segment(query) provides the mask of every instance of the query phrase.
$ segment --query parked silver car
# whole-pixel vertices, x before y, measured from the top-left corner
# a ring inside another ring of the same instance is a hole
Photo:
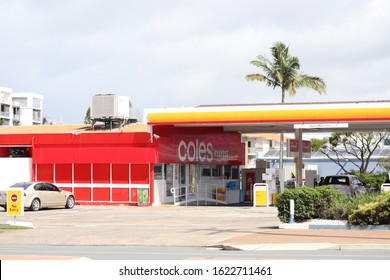
[[[19,182],[9,187],[12,188],[19,188],[24,189],[24,208],[29,208],[30,210],[37,211],[42,208],[57,207],[64,207],[69,209],[74,207],[75,203],[75,197],[73,193],[61,189],[53,184],[45,182]],[[0,206],[6,209],[7,197],[7,191],[2,191],[0,194]]]
[[[324,186],[330,186],[335,188],[341,191],[344,195],[348,196],[353,195],[366,193],[367,192],[365,187],[363,183],[361,182],[357,176],[353,175],[332,175],[330,176],[326,176],[323,183]]]

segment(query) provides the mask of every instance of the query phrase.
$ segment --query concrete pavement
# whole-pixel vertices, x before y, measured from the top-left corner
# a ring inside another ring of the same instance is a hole
[[[346,230],[324,229],[280,229],[278,230],[272,230],[246,235],[244,243],[234,238],[225,241],[224,245],[226,249],[248,250],[390,250],[390,230]]]
[[[390,230],[386,229],[375,230],[345,229],[326,229],[327,221],[321,221],[324,229],[302,229],[296,226],[281,225],[277,216],[277,209],[273,207],[263,207],[239,206],[235,207],[219,206],[167,206],[145,207],[113,206],[77,206],[73,209],[55,209],[43,210],[36,212],[26,211],[24,216],[17,217],[17,221],[31,223],[36,228],[23,230],[0,230],[0,244],[68,245],[135,245],[158,246],[192,246],[215,247],[232,250],[334,250],[371,249],[390,250]],[[8,221],[12,221],[14,217],[7,217],[5,212],[0,210],[0,223],[4,224]]]

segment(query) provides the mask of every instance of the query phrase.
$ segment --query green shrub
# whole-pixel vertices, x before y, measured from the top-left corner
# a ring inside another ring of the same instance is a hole
[[[281,221],[285,223],[289,221],[290,217],[290,199],[294,200],[294,221],[299,222],[315,218],[321,217],[321,216],[325,209],[334,205],[333,201],[338,199],[342,197],[342,194],[337,190],[330,187],[321,187],[315,188],[301,187],[303,188],[287,189],[282,193],[277,195],[276,200],[276,206],[278,210],[278,216]]]
[[[278,216],[281,221],[285,223],[289,221],[290,217],[290,200],[294,200],[295,216],[294,214],[295,221],[303,221],[309,219],[314,212],[314,204],[312,201],[308,201],[308,197],[303,190],[305,188],[297,188],[293,189],[287,189],[282,193],[277,195],[276,200],[276,206],[278,210]]]
[[[332,210],[333,209],[344,201],[346,200],[345,196],[338,190],[332,187],[325,186],[321,186],[314,189],[319,194],[319,198],[316,204],[316,214],[314,218],[327,219],[338,219],[338,216],[334,216],[334,214]]]
[[[363,226],[370,225],[390,225],[390,194],[380,194],[371,202],[359,205],[357,208],[352,211],[348,218],[349,223],[353,225],[359,225]]]
[[[294,200],[295,209],[294,218],[294,222],[301,222],[306,220],[318,218],[336,220],[348,220],[353,224],[377,224],[386,222],[387,214],[390,210],[386,210],[384,204],[388,203],[390,206],[390,192],[384,193],[369,193],[361,195],[346,197],[338,190],[334,188],[325,186],[314,188],[305,187],[292,189],[287,189],[282,193],[278,194],[276,198],[276,206],[278,210],[278,216],[281,222],[287,223],[290,218],[290,199]]]
[[[347,220],[348,216],[351,212],[350,205],[347,201],[348,200],[339,200],[341,201],[336,201],[334,205],[331,207],[325,210],[324,211],[321,217],[321,218],[325,219],[334,220]]]
[[[366,173],[361,173],[353,172],[351,173],[354,174],[359,177],[360,180],[366,185],[366,189],[370,192],[380,192],[380,188],[383,183],[386,179],[388,175],[387,172]]]
[[[386,194],[387,193],[366,193],[368,194],[347,197],[338,201],[330,208],[326,210],[326,214],[323,218],[329,219],[342,220],[348,220],[349,216],[357,209],[362,205],[380,201],[385,200],[386,196],[390,196],[390,193]]]

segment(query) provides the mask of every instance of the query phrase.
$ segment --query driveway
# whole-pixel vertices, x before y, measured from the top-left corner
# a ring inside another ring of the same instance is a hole
[[[279,222],[277,215],[277,209],[273,207],[254,208],[249,206],[245,207],[207,206],[166,206],[144,207],[114,206],[75,206],[75,209],[47,209],[36,212],[26,211],[23,216],[17,217],[16,221],[31,222],[37,228],[22,230],[5,230],[0,233],[0,240],[2,244],[66,245],[147,245],[170,246],[208,246],[221,244],[226,240],[243,238],[247,235],[278,228]],[[0,212],[0,223],[13,220],[13,217],[7,216],[3,209]]]

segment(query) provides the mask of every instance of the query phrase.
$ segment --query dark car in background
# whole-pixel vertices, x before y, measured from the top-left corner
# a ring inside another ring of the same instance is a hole
[[[13,185],[8,188],[18,188],[23,189],[24,195],[24,208],[29,208],[30,210],[37,211],[42,208],[57,207],[64,207],[69,209],[74,207],[75,203],[75,197],[73,193],[61,189],[55,185],[47,182],[21,182]],[[7,197],[7,191],[0,191],[0,206],[6,209]]]
[[[326,176],[322,185],[325,186],[330,186],[335,188],[341,191],[344,195],[348,196],[367,193],[367,191],[364,185],[359,179],[357,176],[353,175],[332,175],[330,176]]]

